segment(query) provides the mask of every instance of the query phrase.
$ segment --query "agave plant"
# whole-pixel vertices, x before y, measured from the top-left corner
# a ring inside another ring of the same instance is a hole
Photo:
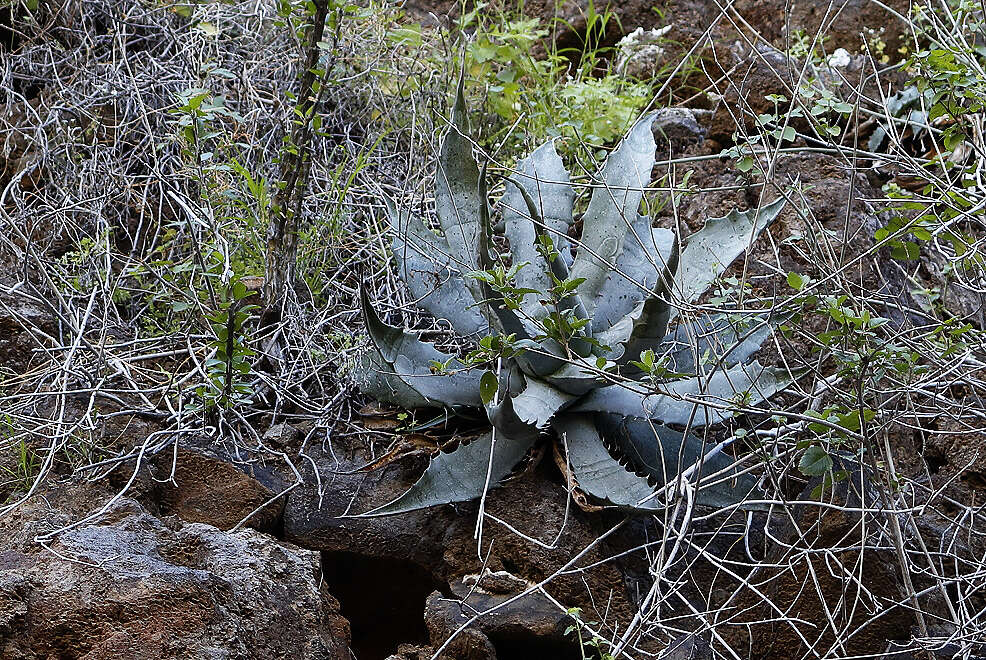
[[[720,506],[742,502],[755,490],[755,480],[718,447],[708,448],[697,432],[763,400],[791,383],[792,374],[750,360],[772,329],[767,315],[707,315],[684,323],[678,306],[695,302],[783,209],[783,197],[758,209],[711,219],[681,247],[672,231],[652,227],[652,219],[637,213],[656,158],[651,115],[639,120],[606,161],[593,185],[578,241],[570,238],[576,194],[561,159],[550,141],[520,162],[501,200],[501,230],[510,254],[497,254],[487,192],[486,170],[474,158],[460,81],[450,128],[440,149],[434,206],[442,235],[433,232],[418,218],[387,199],[396,265],[418,307],[448,322],[466,340],[478,345],[469,360],[444,353],[412,332],[382,322],[363,291],[360,303],[373,348],[365,356],[360,385],[364,393],[408,408],[427,406],[483,411],[492,426],[488,432],[448,453],[437,453],[419,481],[400,497],[368,514],[389,514],[476,498],[508,476],[540,436],[552,434],[579,489],[605,504],[653,512],[690,483],[699,503]]]

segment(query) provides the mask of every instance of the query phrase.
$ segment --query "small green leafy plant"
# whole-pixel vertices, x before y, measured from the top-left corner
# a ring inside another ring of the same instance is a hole
[[[26,492],[30,490],[41,469],[41,460],[22,438],[15,446],[15,460],[12,465],[0,465],[0,488],[6,486],[12,488],[13,492]],[[5,433],[3,427],[12,428],[12,422],[9,415],[0,420],[0,439]]]
[[[537,139],[562,136],[570,139],[562,145],[565,150],[584,146],[594,153],[601,147],[620,138],[652,96],[650,84],[630,80],[619,74],[610,63],[616,59],[613,49],[601,43],[609,22],[616,20],[612,12],[596,10],[590,1],[583,17],[585,24],[576,31],[587,36],[581,43],[561,47],[551,36],[552,31],[566,27],[561,19],[547,21],[515,11],[489,11],[480,1],[462,15],[453,33],[435,32],[416,24],[400,23],[387,33],[392,41],[416,50],[424,79],[429,80],[458,56],[447,51],[446,42],[462,32],[473,35],[461,54],[469,79],[467,95],[481,100],[487,115],[487,133],[481,137],[481,144],[500,144],[507,154],[519,149],[526,137]],[[422,83],[402,72],[398,75],[383,71],[379,74],[383,88],[399,95]]]
[[[244,325],[258,306],[243,303],[252,294],[242,281],[236,280],[230,284],[225,299],[221,301],[217,310],[207,316],[215,337],[212,347],[216,353],[204,363],[208,379],[196,389],[197,397],[206,408],[228,408],[238,404],[249,403],[254,391],[249,380],[251,370],[250,358],[256,354],[247,344]]]
[[[578,643],[582,660],[614,660],[613,656],[604,649],[608,644],[606,640],[595,634],[585,634],[590,626],[597,626],[598,622],[592,621],[584,622],[582,618],[582,609],[577,607],[567,609],[566,613],[575,622],[564,630],[565,636],[575,635]]]
[[[711,219],[681,249],[672,231],[652,228],[651,219],[638,213],[656,159],[651,115],[641,119],[611,154],[593,184],[579,242],[569,238],[576,196],[569,175],[550,141],[522,160],[501,201],[503,236],[494,238],[488,199],[486,166],[480,168],[472,154],[461,79],[451,126],[442,146],[438,164],[435,208],[443,236],[431,232],[421,220],[387,200],[394,236],[392,248],[398,269],[417,304],[478,345],[462,359],[440,351],[411,332],[383,323],[363,290],[360,304],[373,347],[365,356],[361,384],[364,393],[411,408],[425,406],[484,411],[492,428],[480,437],[436,456],[420,480],[402,496],[370,513],[389,514],[476,498],[510,474],[543,432],[552,432],[579,488],[607,504],[652,512],[686,489],[681,484],[698,485],[697,502],[725,507],[745,500],[755,488],[754,478],[740,471],[720,446],[708,451],[694,430],[729,419],[738,407],[751,407],[791,383],[792,374],[749,360],[772,329],[765,315],[708,315],[668,328],[681,314],[675,303],[695,302],[785,206],[783,197],[758,209]],[[633,467],[629,471],[607,448],[605,440]],[[492,251],[506,240],[510,255]],[[662,494],[649,481],[668,487]]]
[[[877,422],[879,403],[872,400],[885,381],[910,383],[927,369],[921,362],[921,355],[897,336],[889,319],[878,316],[847,295],[819,295],[812,292],[814,282],[810,277],[791,271],[787,277],[787,283],[801,294],[793,300],[801,304],[803,310],[788,318],[791,325],[781,324],[780,329],[787,334],[793,325],[803,324],[808,315],[824,320],[826,329],[815,334],[812,351],[830,356],[835,369],[833,375],[846,384],[833,389],[832,399],[820,410],[807,410],[806,415],[819,421],[806,424],[809,434],[797,441],[797,449],[803,450],[797,467],[804,476],[822,478],[822,484],[813,491],[812,496],[817,498],[824,489],[847,478],[848,472],[844,469],[834,469],[836,458],[861,463],[869,459],[873,452],[868,432]]]
[[[921,245],[931,243],[948,254],[947,279],[981,269],[986,262],[976,235],[985,201],[979,179],[979,164],[983,148],[982,130],[978,128],[986,103],[986,52],[981,44],[986,34],[980,3],[958,0],[934,8],[915,4],[912,15],[916,35],[923,46],[911,54],[905,64],[912,77],[909,85],[886,100],[887,122],[875,129],[869,141],[869,149],[876,151],[889,141],[891,150],[901,148],[905,128],[910,132],[910,141],[920,144],[932,156],[908,166],[907,175],[926,182],[918,192],[902,188],[892,181],[885,185],[885,191],[891,203],[888,209],[889,221],[875,233],[877,240],[889,246],[893,258],[904,261],[916,261],[921,257]]]

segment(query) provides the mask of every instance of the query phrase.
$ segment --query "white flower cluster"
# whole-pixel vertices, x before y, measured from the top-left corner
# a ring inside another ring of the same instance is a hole
[[[844,48],[837,48],[827,59],[827,64],[833,68],[846,68],[851,62],[851,57],[848,51]]]
[[[632,77],[643,78],[654,75],[657,71],[658,66],[666,53],[663,45],[666,41],[665,36],[673,27],[669,25],[664,27],[647,30],[640,27],[623,37],[617,44],[619,52],[617,63],[617,71]]]

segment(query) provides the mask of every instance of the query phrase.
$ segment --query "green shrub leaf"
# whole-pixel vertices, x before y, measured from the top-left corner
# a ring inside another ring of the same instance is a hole
[[[491,371],[486,371],[482,376],[480,380],[480,396],[483,404],[488,406],[493,400],[499,387],[498,379],[495,373]]]
[[[804,475],[815,477],[824,475],[832,469],[833,465],[833,461],[831,457],[822,447],[815,445],[806,449],[799,463],[799,469]]]

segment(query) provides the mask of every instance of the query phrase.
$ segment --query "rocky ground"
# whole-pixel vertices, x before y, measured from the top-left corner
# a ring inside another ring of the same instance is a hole
[[[114,172],[138,161],[116,162],[113,149],[146,150],[148,145],[115,142],[113,90],[87,89],[88,117],[60,103],[42,60],[15,59],[35,46],[7,27],[14,9],[0,9],[0,64],[14,88],[0,91],[0,464],[0,658],[226,658],[491,659],[600,657],[571,628],[583,623],[582,638],[612,640],[632,625],[638,631],[626,657],[675,659],[843,657],[940,658],[984,656],[983,522],[980,510],[986,483],[982,354],[916,386],[907,401],[887,401],[895,417],[878,438],[900,481],[917,484],[897,500],[865,469],[830,489],[825,506],[808,505],[821,480],[787,479],[787,497],[800,502],[773,516],[696,516],[675,543],[680,521],[581,507],[546,448],[486,500],[481,541],[477,542],[477,504],[444,506],[395,517],[353,517],[406,491],[427,465],[428,453],[392,410],[367,403],[330,369],[305,374],[284,404],[250,415],[240,436],[206,425],[174,429],[183,340],[139,354],[139,334],[124,317],[92,317],[91,283],[62,295],[50,276],[71,258],[87,220],[72,213],[73,197],[35,193],[64,179],[54,140],[56,125],[89,142],[95,177],[114,194],[95,213],[122,218],[115,227],[120,243],[164,202],[148,194],[152,184]],[[741,173],[719,154],[776,107],[767,94],[794,95],[808,66],[849,101],[902,83],[899,70],[875,80],[867,48],[895,54],[908,36],[907,3],[741,0],[725,8],[714,2],[673,0],[656,12],[649,2],[622,2],[604,36],[611,44],[635,30],[671,27],[662,54],[641,54],[633,66],[648,67],[648,56],[674,61],[703,46],[693,74],[708,93],[662,116],[656,138],[666,161],[654,175],[695,189],[657,214],[658,225],[693,231],[706,219],[794,189],[797,198],[731,276],[746,276],[758,295],[786,293],[791,270],[869,302],[906,334],[930,321],[916,290],[940,289],[939,312],[983,330],[983,295],[950,277],[945,261],[928,252],[916,263],[895,262],[872,237],[885,221],[882,186],[906,175],[804,139],[774,155],[767,176]],[[128,40],[144,69],[133,76],[150,106],[170,81],[146,63],[173,60],[184,46],[154,41],[154,25],[108,6],[105,24],[72,25],[92,14],[68,8],[47,13],[42,1],[41,26],[72,49],[103,48],[113,40]],[[354,288],[346,280],[332,302],[343,316],[312,313],[311,338],[352,330]],[[527,3],[526,12],[566,19],[561,39],[577,43],[584,28],[585,2]],[[823,32],[825,57],[845,48],[851,58],[838,66],[805,63],[787,55],[797,34]],[[408,2],[407,14],[432,25],[455,21],[459,3]],[[809,354],[813,328],[807,319],[803,331],[777,340],[770,360]],[[854,117],[844,129],[865,141],[875,128]],[[281,75],[280,63],[254,64],[250,76]],[[11,416],[32,420],[38,434],[18,435]],[[405,437],[398,460],[380,460],[397,436]],[[803,390],[785,395],[794,402],[814,395]],[[792,118],[797,131],[809,132],[805,118]],[[99,438],[89,451],[75,437]],[[82,59],[69,51],[58,68]]]

